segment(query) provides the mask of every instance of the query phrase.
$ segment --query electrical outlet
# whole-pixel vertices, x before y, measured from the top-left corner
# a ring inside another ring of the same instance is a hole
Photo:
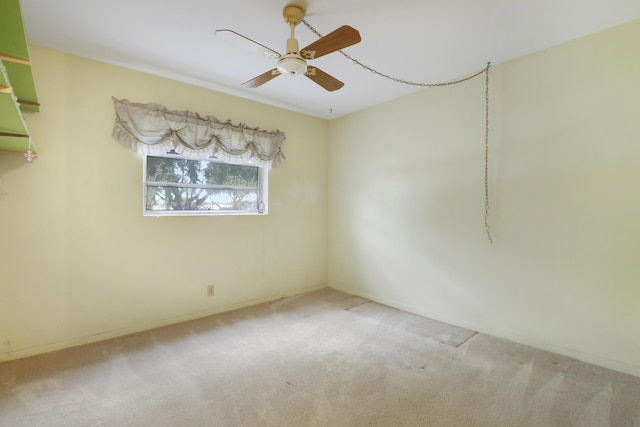
[[[207,296],[209,297],[213,297],[214,295],[214,285],[209,285],[207,288]]]

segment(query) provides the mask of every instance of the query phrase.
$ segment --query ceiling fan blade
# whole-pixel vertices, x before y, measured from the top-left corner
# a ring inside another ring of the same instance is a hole
[[[235,44],[245,50],[254,52],[270,59],[275,59],[280,58],[281,55],[277,52],[255,41],[232,30],[226,29],[219,29],[214,32],[215,37]]]
[[[360,42],[361,38],[359,32],[355,29],[349,26],[345,25],[317,40],[301,50],[300,54],[306,59],[315,59]]]
[[[268,71],[252,79],[241,84],[249,88],[255,88],[260,86],[266,83],[281,74],[276,68]]]
[[[330,75],[315,67],[309,66],[305,75],[307,77],[328,91],[334,91],[339,89],[343,87],[344,83],[338,80]]]

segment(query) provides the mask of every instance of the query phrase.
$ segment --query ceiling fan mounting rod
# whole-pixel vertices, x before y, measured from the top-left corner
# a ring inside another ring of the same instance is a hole
[[[290,24],[291,31],[290,32],[290,38],[287,40],[286,51],[287,54],[291,54],[298,53],[299,51],[299,47],[297,39],[295,37],[295,26],[294,24]]]
[[[295,38],[295,27],[304,19],[305,12],[302,8],[292,5],[288,5],[283,10],[283,16],[290,27],[290,37],[287,41],[286,54],[297,54],[299,51],[298,41]]]

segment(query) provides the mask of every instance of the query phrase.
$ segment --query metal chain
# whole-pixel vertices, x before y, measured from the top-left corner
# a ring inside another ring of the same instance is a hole
[[[489,74],[490,62],[485,69],[486,78],[485,81],[485,168],[484,172],[485,188],[485,207],[484,224],[488,239],[491,244],[493,243],[489,223],[489,207],[490,209],[489,200]]]
[[[456,80],[437,83],[426,83],[414,82],[390,76],[362,63],[340,49],[338,52],[355,64],[379,76],[393,81],[399,83],[419,87],[440,87],[453,85],[465,82],[481,75],[485,73],[485,160],[484,181],[485,189],[484,212],[484,225],[489,242],[493,243],[489,225],[489,174],[488,170],[489,164],[489,70],[491,65],[490,61],[485,68],[472,75]],[[320,38],[324,37],[303,18],[302,22],[308,29]]]
[[[388,79],[398,83],[420,87],[440,87],[458,84],[472,79],[483,74],[488,67],[470,76],[456,80],[437,83],[426,83],[414,82],[390,76],[362,63],[348,54],[339,49],[339,53],[340,53],[355,64],[377,75]],[[302,21],[306,27],[320,38],[324,36],[319,32],[304,19]]]

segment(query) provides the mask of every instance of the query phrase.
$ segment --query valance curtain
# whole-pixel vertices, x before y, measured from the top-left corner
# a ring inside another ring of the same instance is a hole
[[[229,163],[248,164],[269,168],[276,166],[285,160],[280,147],[286,135],[279,131],[267,131],[256,128],[251,128],[243,124],[233,124],[228,121],[223,123],[211,116],[202,117],[196,113],[188,111],[172,111],[161,105],[155,104],[139,104],[113,98],[116,114],[113,135],[120,143],[136,152],[147,155],[163,155],[173,150],[180,155],[194,159],[204,159],[215,158]]]

